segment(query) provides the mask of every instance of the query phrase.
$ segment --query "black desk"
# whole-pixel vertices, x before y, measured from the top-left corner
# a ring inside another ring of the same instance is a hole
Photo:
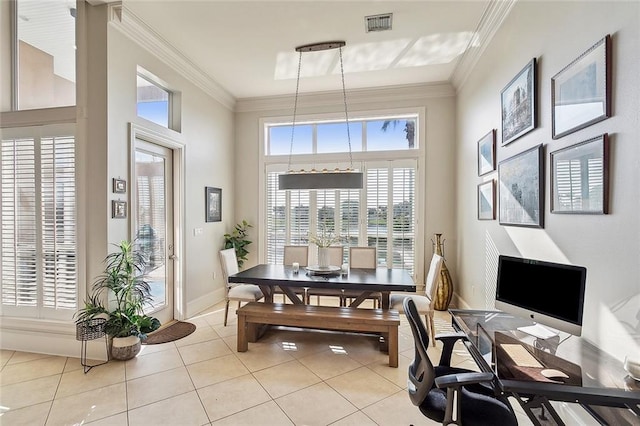
[[[260,264],[230,276],[228,282],[254,284],[260,286],[265,298],[265,302],[272,303],[273,299],[274,288],[279,286],[293,303],[303,304],[303,302],[292,289],[297,288],[311,288],[361,291],[362,293],[351,303],[351,307],[356,307],[365,300],[373,293],[380,292],[382,296],[382,309],[389,309],[389,295],[391,291],[416,292],[416,287],[412,278],[406,270],[382,268],[372,269],[363,269],[351,268],[347,275],[308,275],[303,267],[295,274],[290,266],[270,264]]]
[[[632,424],[640,424],[640,384],[632,379],[623,368],[622,363],[596,347],[584,339],[564,333],[549,339],[539,339],[517,330],[518,327],[533,325],[531,321],[501,312],[450,309],[454,328],[465,333],[468,338],[464,343],[481,370],[496,373],[496,385],[502,391],[516,397],[534,424],[564,424],[550,404],[550,400],[580,403],[593,415],[598,417],[602,406],[624,408],[620,412],[632,420]],[[524,346],[540,362],[540,367],[524,367],[516,365],[503,349],[512,344]],[[569,377],[565,379],[547,379],[539,373],[545,368],[553,368],[565,372]]]

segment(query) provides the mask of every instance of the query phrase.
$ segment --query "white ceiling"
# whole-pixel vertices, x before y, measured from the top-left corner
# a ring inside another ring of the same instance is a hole
[[[159,36],[179,51],[194,65],[238,99],[294,93],[298,59],[295,46],[324,41],[343,40],[347,43],[343,51],[346,87],[350,89],[449,81],[463,52],[477,42],[476,31],[490,0],[400,1],[361,0],[357,1],[299,1],[143,0],[123,0],[123,6],[147,25]],[[320,52],[303,53],[300,92],[310,92],[341,89],[338,50]],[[365,16],[393,12],[393,30],[365,33]]]

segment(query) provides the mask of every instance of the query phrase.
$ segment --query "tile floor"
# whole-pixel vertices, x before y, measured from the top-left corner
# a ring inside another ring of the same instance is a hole
[[[136,358],[127,362],[111,361],[84,374],[79,359],[2,350],[0,354],[0,422],[3,426],[18,425],[174,425],[421,425],[437,424],[427,419],[411,404],[406,392],[407,368],[413,357],[413,338],[403,315],[399,335],[399,368],[388,368],[388,356],[377,350],[375,337],[363,335],[283,329],[270,331],[257,343],[250,343],[248,352],[236,353],[236,316],[231,314],[228,326],[223,326],[224,306],[220,304],[189,320],[197,325],[197,330],[188,337],[166,344],[145,346]],[[455,351],[452,365],[475,369],[475,364],[461,344]],[[450,318],[446,312],[436,312],[436,328],[440,331],[451,331]],[[519,408],[515,407],[520,424],[531,424]],[[440,348],[432,348],[433,359],[438,360]]]

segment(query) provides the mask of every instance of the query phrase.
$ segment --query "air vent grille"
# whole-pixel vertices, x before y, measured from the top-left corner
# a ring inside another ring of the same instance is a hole
[[[380,31],[391,30],[392,26],[392,13],[386,13],[388,14],[373,15],[365,17],[365,28],[366,32]]]

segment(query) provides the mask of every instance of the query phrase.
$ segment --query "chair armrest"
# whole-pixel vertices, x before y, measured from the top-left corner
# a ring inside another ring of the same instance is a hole
[[[485,382],[491,382],[494,377],[494,373],[484,372],[471,372],[469,373],[465,373],[451,374],[438,377],[435,380],[435,385],[439,388],[459,387],[464,385],[477,384]]]
[[[466,334],[462,332],[455,333],[442,333],[435,336],[435,340],[443,341],[443,348],[440,359],[439,364],[441,366],[450,366],[451,357],[453,348],[455,344],[458,340],[467,338]]]

